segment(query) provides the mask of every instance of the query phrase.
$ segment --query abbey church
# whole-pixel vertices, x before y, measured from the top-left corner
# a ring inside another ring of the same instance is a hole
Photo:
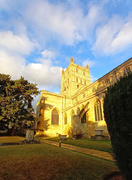
[[[50,92],[43,90],[40,97],[39,101],[37,104],[37,109],[36,114],[38,126],[37,129],[39,134],[43,134],[47,136],[67,135],[67,137],[72,137],[75,135],[79,134],[83,137],[91,138],[93,136],[97,135],[108,136],[107,128],[104,117],[103,108],[103,102],[105,94],[107,87],[115,83],[120,77],[129,72],[132,71],[132,58],[126,61],[99,79],[92,83],[91,83],[89,68],[88,64],[85,68],[74,63],[73,59],[72,57],[69,66],[64,70],[62,70],[61,83],[61,90],[60,94]]]

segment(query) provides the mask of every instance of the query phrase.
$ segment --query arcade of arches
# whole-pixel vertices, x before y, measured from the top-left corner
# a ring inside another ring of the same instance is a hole
[[[36,114],[38,125],[38,133],[44,134],[48,136],[56,136],[59,134],[70,136],[77,134],[81,134],[85,137],[89,137],[97,135],[102,135],[107,136],[108,134],[107,128],[104,117],[103,110],[103,101],[107,87],[113,84],[122,76],[132,70],[132,58],[131,58],[120,65],[99,79],[92,83],[91,84],[89,68],[88,64],[85,68],[74,63],[73,58],[71,58],[70,65],[64,70],[62,70],[61,85],[61,90],[60,94],[53,93],[46,91],[42,91],[41,94],[40,99],[37,104]]]

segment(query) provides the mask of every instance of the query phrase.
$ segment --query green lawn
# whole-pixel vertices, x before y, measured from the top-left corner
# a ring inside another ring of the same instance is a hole
[[[82,147],[93,149],[99,150],[107,152],[111,152],[110,153],[112,152],[111,141],[109,140],[99,140],[83,139],[75,139],[69,138],[66,140],[62,140],[61,139],[62,143],[69,144],[77,146]],[[45,139],[58,142],[60,138],[58,137],[50,138],[52,137],[45,137],[47,138],[43,138],[41,139]]]
[[[43,143],[39,144],[32,144],[13,146],[0,146],[0,180],[5,179],[12,180],[30,180],[28,179],[35,180],[86,180],[102,180],[103,176],[113,171],[118,170],[118,169],[114,163],[115,162],[100,159],[98,158],[72,151],[54,146]],[[0,138],[0,142],[3,140]]]
[[[18,143],[19,141],[23,141],[25,138],[17,136],[3,136],[1,137],[0,138],[0,144],[5,143]]]

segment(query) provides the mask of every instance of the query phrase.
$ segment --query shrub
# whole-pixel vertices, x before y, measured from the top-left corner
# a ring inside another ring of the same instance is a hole
[[[77,134],[73,135],[73,138],[78,139],[82,139],[83,135],[80,133],[81,134]]]
[[[106,93],[106,95],[104,99],[104,108],[105,122],[106,120],[108,130],[111,138],[111,142],[116,161],[119,168],[124,175],[125,175],[126,179],[130,180],[132,177],[132,73],[120,78],[120,80],[112,86],[109,87]]]

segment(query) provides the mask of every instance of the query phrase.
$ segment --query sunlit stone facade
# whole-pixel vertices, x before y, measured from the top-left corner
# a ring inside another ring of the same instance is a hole
[[[74,63],[73,58],[71,58],[70,65],[64,70],[62,70],[61,85],[61,94],[52,93],[47,91],[42,91],[39,102],[37,104],[37,109],[36,113],[38,124],[38,132],[36,133],[43,134],[50,136],[58,136],[59,134],[63,135],[72,136],[77,134],[81,134],[85,137],[89,137],[97,135],[102,135],[107,136],[108,134],[107,127],[104,119],[103,106],[103,102],[106,90],[108,86],[113,84],[122,76],[132,70],[132,58],[131,58],[102,77],[91,84],[89,68],[88,64],[85,68]]]

